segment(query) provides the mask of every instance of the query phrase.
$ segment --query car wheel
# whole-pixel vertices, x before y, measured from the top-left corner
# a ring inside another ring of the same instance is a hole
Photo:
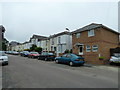
[[[114,62],[110,62],[110,65],[114,65]]]
[[[54,61],[57,63],[59,63],[59,61],[57,60]]]
[[[69,62],[69,65],[72,66],[73,66],[73,62]]]

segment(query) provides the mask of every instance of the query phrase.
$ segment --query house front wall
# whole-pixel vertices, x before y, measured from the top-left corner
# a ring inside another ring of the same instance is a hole
[[[88,63],[97,64],[104,64],[109,60],[110,56],[110,48],[117,47],[118,43],[118,35],[105,29],[101,28],[96,28],[98,29],[94,30],[94,36],[88,37],[88,31],[81,32],[80,37],[81,38],[76,38],[76,34],[73,34],[72,37],[72,41],[73,53],[78,54],[79,54],[79,49],[80,49],[77,45],[76,47],[76,43],[79,43],[83,45],[83,52],[82,56],[84,57],[86,62]],[[98,47],[98,51],[96,52],[92,51],[93,48],[92,47],[93,45],[97,45]],[[89,45],[91,50],[89,51],[91,52],[87,52],[86,50],[86,46]],[[104,57],[104,60],[99,60],[99,57]]]
[[[59,54],[60,53],[64,53],[66,49],[67,50],[71,50],[72,48],[72,43],[71,45],[72,41],[72,37],[71,39],[72,36],[70,35],[64,34],[66,35],[61,35],[57,37],[57,53]],[[60,41],[59,43],[59,39],[60,37]]]
[[[52,37],[54,38],[50,38],[50,51],[54,51],[56,53],[57,50],[54,49],[57,48],[57,37]],[[54,43],[53,44],[53,42],[54,42]]]

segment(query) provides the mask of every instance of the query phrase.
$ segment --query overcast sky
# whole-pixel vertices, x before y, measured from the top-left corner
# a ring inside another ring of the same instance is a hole
[[[0,19],[0,24],[4,25],[5,29],[6,29],[5,36],[9,41],[16,41],[23,42],[29,40],[30,37],[34,34],[40,35],[47,36],[58,33],[64,31],[67,26],[71,31],[72,31],[82,27],[91,23],[96,23],[105,25],[114,30],[118,31],[118,3],[116,2],[20,2],[3,2],[5,3],[0,3],[0,13],[2,13],[0,17],[1,20],[2,18],[2,23]]]

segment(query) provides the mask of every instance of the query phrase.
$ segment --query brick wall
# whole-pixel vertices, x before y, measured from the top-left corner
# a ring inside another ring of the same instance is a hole
[[[80,38],[76,38],[76,35],[73,34],[72,36],[73,36],[72,40],[73,44],[72,47],[73,45],[73,53],[78,54],[78,47],[75,46],[75,44],[79,42],[80,43],[84,44],[83,57],[85,57],[85,61],[88,63],[97,64],[103,64],[107,63],[110,57],[110,48],[116,48],[118,45],[119,38],[118,37],[119,35],[110,31],[109,31],[106,29],[100,28],[98,28],[94,30],[95,32],[95,36],[89,37],[88,36],[88,31],[81,32],[81,34]],[[90,45],[92,48],[92,45],[98,45],[98,51],[96,52],[91,52],[93,51],[89,52],[86,52],[86,45]],[[104,58],[104,60],[99,60],[99,56],[103,56]]]

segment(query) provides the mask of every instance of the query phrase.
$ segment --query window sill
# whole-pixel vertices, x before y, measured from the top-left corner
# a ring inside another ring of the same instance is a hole
[[[95,35],[91,36],[87,36],[90,37],[94,37]]]

